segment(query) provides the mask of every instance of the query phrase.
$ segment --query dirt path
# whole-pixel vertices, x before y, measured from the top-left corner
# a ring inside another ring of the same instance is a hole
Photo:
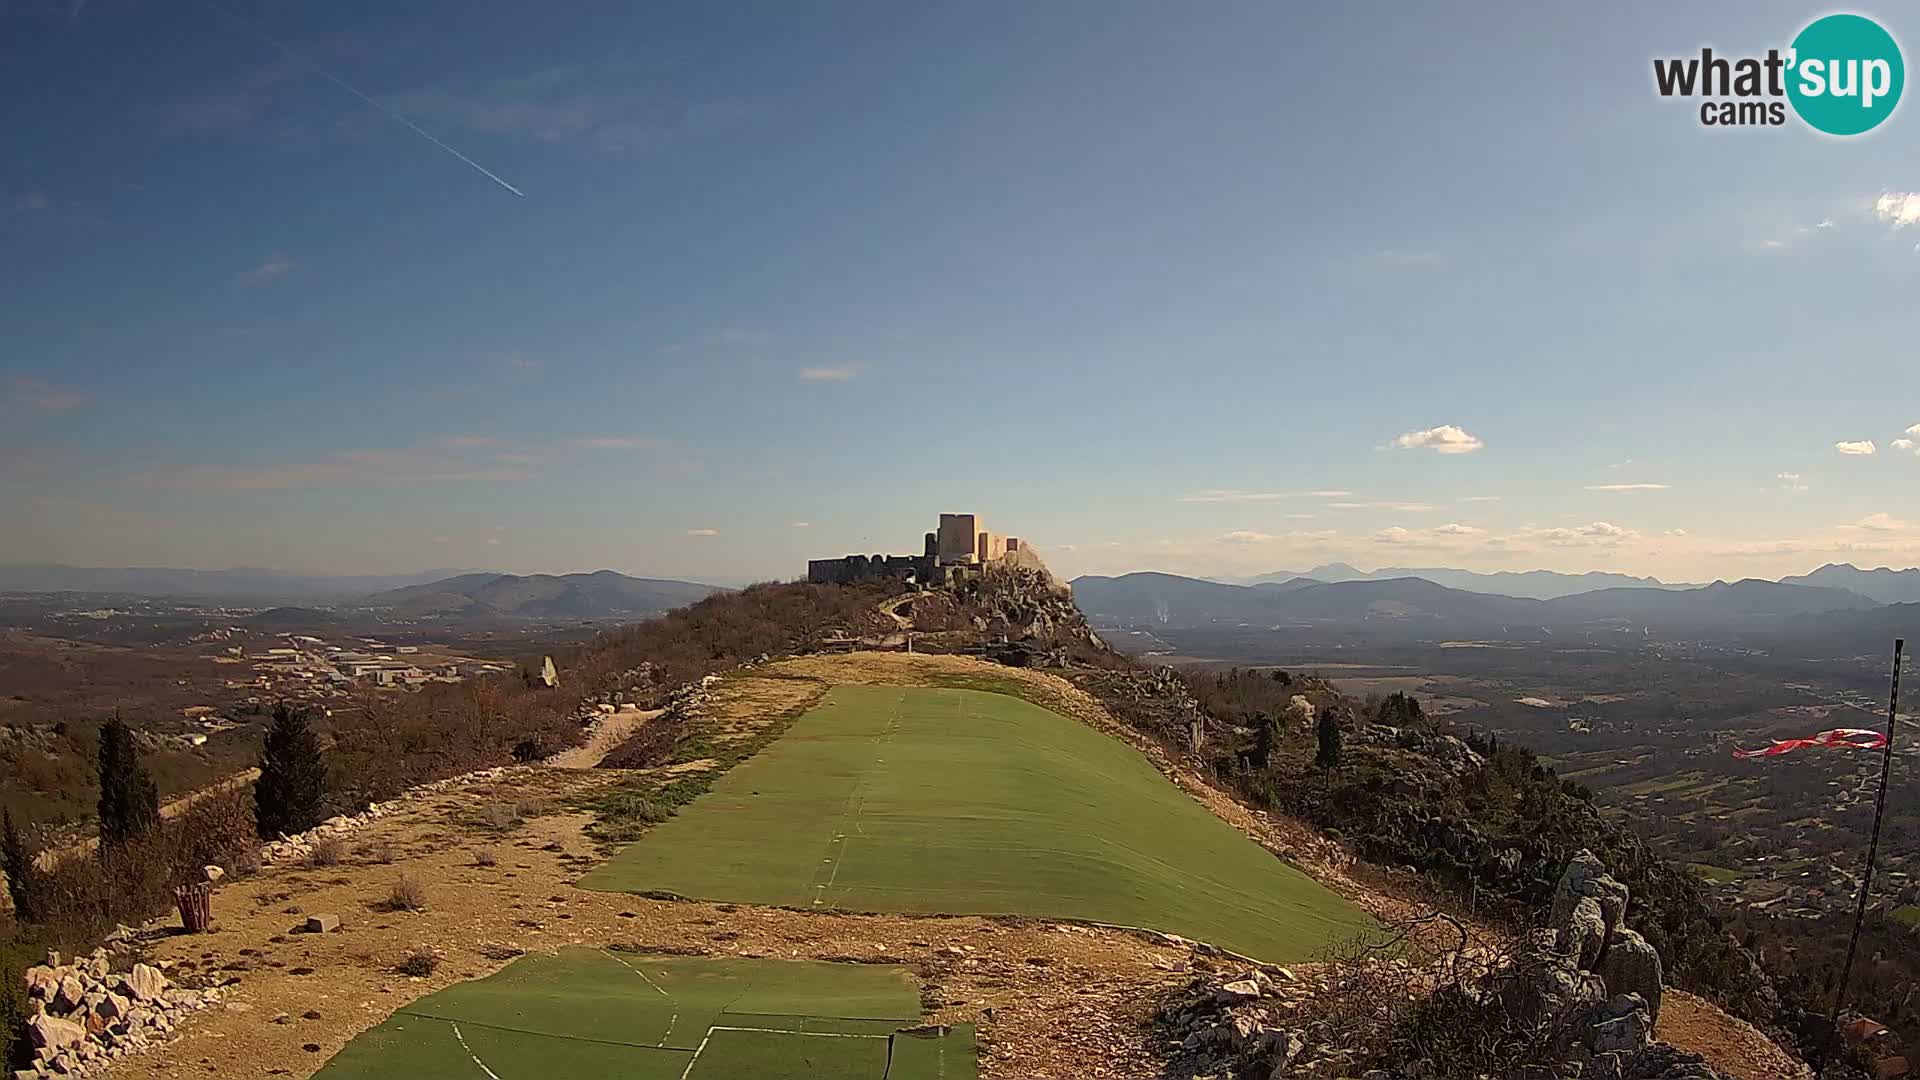
[[[548,758],[543,764],[549,767],[564,769],[591,769],[598,765],[614,749],[623,743],[640,727],[663,714],[665,710],[644,710],[628,705],[605,717],[587,742]]]

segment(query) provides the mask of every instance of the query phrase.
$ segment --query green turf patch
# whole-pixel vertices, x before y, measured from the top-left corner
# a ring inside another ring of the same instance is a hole
[[[888,1036],[842,1035],[800,1035],[770,1031],[728,1029],[715,1031],[697,1057],[688,1080],[874,1080],[886,1076],[889,1042]]]
[[[838,686],[763,752],[729,771],[712,789],[583,880],[583,887],[625,892],[662,891],[699,899],[842,910],[1034,915],[1148,927],[1192,937],[1277,963],[1305,958],[1372,926],[1367,918],[1340,897],[1260,848],[1171,784],[1138,752],[1102,733],[1012,696],[958,689]]]
[[[892,1060],[895,1034],[920,1024],[919,987],[909,972],[899,966],[671,956],[576,948],[523,958],[487,979],[460,984],[415,1002],[349,1044],[317,1074],[325,1080],[465,1080],[603,1076],[647,1080],[735,1077],[823,1077],[829,1080],[948,1080],[973,1076],[973,1032],[960,1028],[939,1037],[929,1059],[928,1036],[916,1033],[907,1064]]]

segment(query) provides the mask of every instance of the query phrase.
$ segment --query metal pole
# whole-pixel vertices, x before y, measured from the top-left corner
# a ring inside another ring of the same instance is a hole
[[[1898,708],[1899,688],[1904,639],[1895,639],[1892,684],[1888,709],[1886,741],[1883,752],[1882,770],[1876,802],[1874,821],[1851,934],[1839,984],[1836,990],[1833,1017],[1834,1029],[1819,1069],[1823,1072],[1842,1036],[1840,1027],[1842,1011],[1868,902],[1890,773]]]

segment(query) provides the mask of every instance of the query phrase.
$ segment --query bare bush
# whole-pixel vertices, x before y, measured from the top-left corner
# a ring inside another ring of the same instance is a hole
[[[428,904],[425,889],[417,879],[403,873],[392,887],[386,900],[386,905],[390,910],[397,911],[417,912],[425,910]]]
[[[306,859],[307,864],[311,867],[334,867],[346,859],[347,847],[345,841],[337,837],[322,837],[314,841]]]
[[[414,945],[396,965],[395,970],[401,974],[416,977],[426,977],[431,975],[438,969],[444,958],[440,950],[424,944]]]
[[[473,855],[474,865],[478,867],[489,868],[497,866],[497,856],[491,848],[479,848],[474,850]]]
[[[398,859],[398,851],[396,846],[390,839],[380,839],[362,845],[359,850],[359,857],[370,864],[390,865]]]

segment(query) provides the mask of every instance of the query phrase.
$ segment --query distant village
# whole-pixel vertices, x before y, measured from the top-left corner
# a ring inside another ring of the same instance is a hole
[[[433,645],[390,645],[373,638],[347,638],[340,644],[307,634],[284,633],[275,637],[279,644],[262,649],[230,645],[215,660],[219,664],[249,666],[251,678],[228,678],[225,688],[236,691],[252,690],[263,700],[316,700],[345,696],[357,689],[406,689],[434,682],[459,682],[472,677],[509,671],[511,666],[496,660],[482,660],[455,654]],[[203,635],[202,640],[225,640],[238,631],[228,630]]]

